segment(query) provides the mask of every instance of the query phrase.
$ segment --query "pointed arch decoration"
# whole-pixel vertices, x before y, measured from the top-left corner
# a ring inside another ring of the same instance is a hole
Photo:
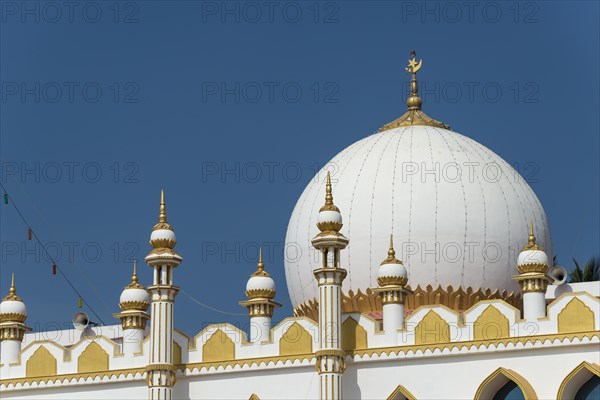
[[[475,321],[473,328],[473,334],[474,340],[492,340],[502,338],[510,337],[510,328],[508,319],[499,309],[490,304]]]
[[[91,342],[80,355],[78,359],[78,372],[81,373],[104,371],[109,370],[109,355],[97,342]]]
[[[48,376],[56,375],[57,371],[57,360],[46,347],[40,346],[29,358],[26,363],[26,377]]]
[[[209,362],[222,361],[235,360],[235,345],[232,339],[224,332],[220,329],[217,329],[206,342],[203,346],[203,362]]]
[[[416,400],[416,397],[409,392],[404,386],[400,385],[397,386],[397,387],[391,395],[387,397],[387,400]]]
[[[526,400],[538,400],[538,397],[530,383],[523,377],[514,371],[512,370],[500,367],[487,377],[480,385],[474,397],[475,400],[483,400],[492,399],[499,389],[509,381],[514,382],[522,392]]]
[[[352,317],[348,317],[342,324],[342,346],[343,350],[350,351],[358,349],[367,349],[367,333],[365,329]]]
[[[285,355],[306,354],[312,353],[312,343],[313,339],[309,332],[301,326],[298,322],[294,322],[287,330],[279,341],[279,355],[281,356]]]
[[[415,329],[415,344],[419,345],[424,344],[446,343],[450,341],[450,325],[438,314],[434,310],[430,310],[417,325]]]
[[[594,313],[590,308],[586,306],[584,302],[576,297],[572,299],[558,315],[558,332],[562,333],[591,331],[595,330]]]
[[[558,390],[557,399],[573,399],[583,384],[587,382],[593,375],[600,377],[600,366],[597,364],[589,363],[585,361],[578,365],[575,369],[568,374],[562,382]]]
[[[256,394],[252,394],[249,399],[250,400],[260,400],[260,399]]]

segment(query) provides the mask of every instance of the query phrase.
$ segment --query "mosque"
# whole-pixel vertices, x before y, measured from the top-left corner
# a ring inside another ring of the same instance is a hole
[[[248,333],[226,323],[210,325],[191,338],[175,328],[173,318],[179,282],[184,282],[186,263],[177,251],[175,230],[168,220],[164,193],[161,193],[159,218],[150,235],[151,249],[145,259],[154,282],[146,288],[138,282],[138,269],[122,292],[114,326],[90,326],[84,313],[78,316],[73,329],[49,332],[32,332],[26,325],[27,311],[14,279],[0,305],[0,396],[4,399],[283,399],[600,399],[600,282],[566,283],[566,270],[553,265],[551,233],[543,207],[524,179],[507,163],[486,147],[451,130],[449,126],[424,114],[416,77],[423,64],[413,54],[407,69],[411,76],[407,113],[340,152],[305,189],[292,212],[285,241],[293,251],[285,257],[285,276],[295,314],[272,326],[273,311],[279,307],[274,281],[260,256],[256,271],[250,276],[241,306],[247,309],[251,325]]]

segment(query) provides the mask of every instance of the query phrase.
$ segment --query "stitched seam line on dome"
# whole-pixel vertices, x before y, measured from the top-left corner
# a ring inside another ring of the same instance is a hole
[[[468,232],[468,220],[467,205],[465,189],[464,185],[462,181],[462,176],[459,180],[463,196],[464,210],[464,220],[465,226],[463,240],[463,255],[462,260],[463,264],[461,270],[461,287],[464,287],[464,279],[465,259],[464,250],[466,246],[466,240]],[[449,154],[451,154],[455,164],[458,165],[456,158],[448,142],[445,137],[445,132],[440,132],[442,138],[446,144],[449,150]],[[455,132],[451,132],[450,135],[455,134]]]
[[[502,186],[503,185],[499,185],[504,201],[507,214],[507,225],[508,241],[509,247],[511,243],[511,225],[512,227],[510,210],[505,192]],[[491,155],[484,151],[484,146],[476,141],[469,139],[475,147],[476,147],[480,150],[477,153],[481,159],[484,164],[488,161],[493,161]],[[505,274],[506,278],[505,287],[510,287],[510,282],[512,278],[513,268],[509,261],[507,264],[507,269]],[[487,158],[487,161],[484,157],[484,154]]]
[[[387,133],[384,132],[385,135],[391,136],[387,143],[382,150],[378,161],[374,179],[373,182],[373,189],[371,195],[370,225],[369,238],[369,250],[372,249],[373,241],[372,230],[373,232],[373,215],[375,195],[375,190],[379,171],[384,152],[385,152],[394,136],[394,133],[390,134],[388,129]],[[370,250],[369,255],[369,282],[374,282],[372,278],[372,269],[373,265],[372,255],[372,251]]]
[[[482,197],[483,208],[484,222],[484,240],[483,249],[487,244],[487,210],[484,191],[478,174],[476,174],[477,180]],[[483,259],[482,276],[482,282],[481,287],[486,287],[486,257],[482,257]],[[463,149],[465,156],[470,164],[471,160],[465,149],[456,138],[454,135],[453,139],[460,148]],[[474,148],[471,146],[472,150]],[[465,142],[469,143],[468,141]]]
[[[434,247],[435,249],[438,241],[438,184],[437,179],[434,179],[435,195],[435,202],[434,225]],[[425,127],[426,130],[431,158],[432,162],[432,167],[435,163],[431,143],[431,138],[429,130],[429,127]],[[435,288],[439,285],[437,276],[438,270],[438,256],[436,255],[434,259],[434,276]],[[433,131],[437,133],[437,129],[433,128]]]
[[[348,212],[348,216],[351,216],[356,188],[360,179],[361,174],[365,164],[370,154],[374,147],[378,144],[380,140],[382,140],[384,136],[379,133],[377,139],[373,145],[369,148],[367,153],[364,159],[357,175],[355,183],[353,188],[352,195],[350,201],[350,209]],[[352,236],[351,235],[351,218],[348,218],[348,237]],[[348,274],[349,282],[349,287],[352,288],[352,274],[350,273]],[[350,265],[351,261],[350,253],[348,250],[348,265]],[[369,253],[371,253],[371,249],[369,249]]]
[[[408,227],[408,243],[411,244],[412,213],[413,177],[412,173],[410,177],[409,204]],[[412,165],[413,161],[413,154],[412,150],[413,140],[413,132],[415,126],[411,125],[410,137],[409,154],[409,164]],[[411,276],[411,267],[412,263],[410,259],[410,255],[407,257],[404,254],[402,256],[407,258],[407,271],[408,276]]]
[[[531,216],[526,215],[524,207],[523,202],[511,180],[507,174],[507,179],[511,188],[512,188],[519,202],[523,215],[523,221],[528,221],[533,219],[533,223],[536,230],[539,230],[535,213]],[[486,149],[481,143],[480,145],[487,154],[490,159],[491,159],[492,150]],[[511,169],[516,172],[511,166],[502,159],[498,157],[505,164],[507,169],[510,171]],[[504,169],[502,165],[500,165],[501,169],[502,169],[502,173],[505,173]],[[534,210],[530,201],[529,203],[530,209]],[[521,244],[517,242],[517,248],[519,248]],[[509,240],[509,247],[511,244]],[[508,271],[511,272],[512,268]],[[509,278],[507,275],[507,280]]]
[[[357,152],[359,152],[365,144],[360,142],[366,141],[366,137],[354,143],[347,148],[347,154],[343,154],[336,162],[339,163],[346,155],[350,155],[349,160],[344,168],[345,169]],[[318,286],[315,279],[309,279],[309,281],[306,285],[302,285],[301,280],[299,281],[301,288],[302,296],[306,301],[312,298],[308,296],[303,292],[308,286],[312,286],[317,294],[318,299]],[[324,197],[320,197],[322,185],[316,184],[316,192],[313,198],[313,202],[311,210],[316,210],[316,205],[319,198],[324,199]],[[316,221],[313,221],[310,217],[307,218],[309,226],[308,233],[308,238],[307,240],[309,244],[308,248],[311,248],[311,236],[310,229]],[[337,158],[335,157],[330,161],[317,173],[320,173],[327,164],[336,164],[332,161]],[[311,211],[310,216],[318,215],[318,213],[314,214],[315,211]],[[309,269],[311,265],[310,253],[309,256]],[[356,149],[351,155],[350,151],[356,147]],[[298,274],[301,276],[299,268]],[[344,170],[340,171],[340,175]],[[310,274],[312,277],[312,270]],[[361,144],[361,146],[357,145]]]

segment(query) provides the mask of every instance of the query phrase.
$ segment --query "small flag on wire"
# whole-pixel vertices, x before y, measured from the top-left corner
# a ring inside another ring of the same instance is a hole
[[[53,264],[52,267],[52,275],[56,275],[56,268],[57,270],[56,264]]]
[[[82,298],[80,295],[78,298],[78,308],[82,308],[83,303]]]
[[[8,204],[8,194],[9,193],[5,192],[3,198],[4,196],[4,204]]]
[[[32,240],[32,232],[31,228],[28,228],[28,240]]]

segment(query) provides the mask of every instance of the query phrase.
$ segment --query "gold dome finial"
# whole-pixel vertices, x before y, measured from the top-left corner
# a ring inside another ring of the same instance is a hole
[[[9,289],[9,293],[7,296],[3,298],[3,301],[21,301],[23,300],[16,295],[16,290],[14,276],[14,271],[11,276],[11,285]]]
[[[416,74],[421,68],[423,63],[422,60],[416,61],[416,51],[412,49],[410,54],[411,58],[408,62],[408,67],[405,68],[407,72],[411,73],[410,95],[407,100],[408,111],[399,118],[385,125],[379,129],[380,132],[399,127],[418,125],[431,126],[446,129],[450,129],[449,126],[441,122],[431,118],[422,112],[422,100],[418,93],[418,84]]]
[[[388,257],[381,263],[381,265],[388,264],[403,264],[400,260],[396,259],[395,255],[395,251],[393,245],[393,234],[390,234],[390,241],[388,253]]]
[[[332,186],[331,181],[330,173],[328,170],[327,174],[326,183],[326,191],[325,202],[324,206],[321,207],[320,211],[334,211],[339,212],[339,209],[335,205],[333,202]]]
[[[161,190],[161,194],[160,203],[158,223],[154,226],[153,230],[165,229],[169,230],[173,230],[171,226],[168,224],[167,219],[166,206],[164,190]]]
[[[252,274],[252,276],[264,276],[269,277],[270,275],[264,270],[264,266],[262,254],[262,246],[260,246],[259,249],[259,259],[257,265],[257,271]]]
[[[524,246],[523,251],[526,250],[544,250],[539,246],[538,246],[536,242],[536,238],[533,231],[533,224],[531,220],[530,219],[529,230],[528,245]]]
[[[131,278],[131,283],[125,288],[143,288],[143,286],[139,284],[138,280],[137,269],[137,260],[134,260],[133,265],[133,274]]]

